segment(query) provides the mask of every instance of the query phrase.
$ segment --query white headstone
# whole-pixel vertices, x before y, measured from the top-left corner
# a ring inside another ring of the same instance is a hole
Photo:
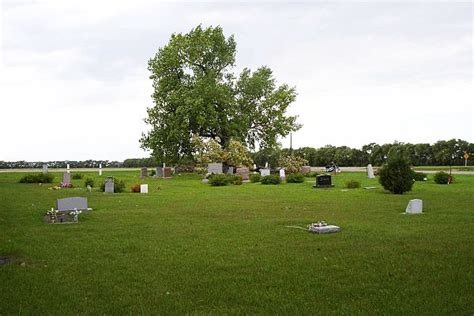
[[[47,164],[43,164],[42,169],[43,167],[43,174],[49,173],[48,172],[48,165]]]
[[[280,178],[285,178],[285,170],[284,169],[280,169],[279,174],[280,174]]]
[[[266,168],[262,169],[260,169],[260,173],[262,177],[267,176],[271,175],[270,174],[270,169]]]
[[[70,173],[70,166],[71,165],[67,164],[67,173]]]
[[[371,164],[368,164],[367,169],[368,178],[373,179],[371,178],[375,178],[374,173],[374,172],[373,168]]]
[[[140,187],[140,193],[148,193],[148,184],[141,184]]]
[[[220,174],[223,173],[223,164],[221,163],[209,163],[208,166],[207,171],[210,175],[212,173],[216,174]]]
[[[412,199],[414,200],[410,200],[407,206],[406,211],[407,214],[419,214],[423,212],[423,204],[421,199]]]
[[[99,164],[99,176],[103,175],[102,174],[102,164]]]
[[[265,163],[265,168],[268,168],[268,162]]]

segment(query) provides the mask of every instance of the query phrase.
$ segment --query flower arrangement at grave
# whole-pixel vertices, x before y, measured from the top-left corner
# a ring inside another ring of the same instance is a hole
[[[48,218],[48,222],[51,223],[55,223],[57,222],[57,218],[58,210],[54,210],[52,207],[52,209],[47,211],[46,214]]]
[[[73,211],[69,212],[69,215],[73,216],[73,222],[77,223],[78,221],[78,217],[80,213],[81,215],[82,211],[76,209]]]
[[[68,183],[62,183],[60,184],[61,188],[73,188],[73,187],[72,183],[66,184]]]

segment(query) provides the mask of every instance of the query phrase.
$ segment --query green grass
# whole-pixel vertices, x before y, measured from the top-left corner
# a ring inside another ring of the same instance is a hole
[[[108,195],[95,191],[88,193],[82,186],[84,180],[71,180],[79,188],[56,191],[47,190],[50,185],[16,183],[23,173],[0,173],[0,255],[13,255],[16,261],[0,267],[0,314],[59,314],[306,314],[473,315],[474,309],[474,176],[457,174],[453,185],[437,185],[432,182],[415,182],[413,191],[403,195],[393,195],[383,191],[377,182],[360,173],[344,173],[333,177],[335,189],[312,189],[313,182],[272,186],[249,183],[239,186],[214,187],[202,184],[198,175],[181,175],[169,180],[149,178],[141,182],[138,170],[111,173],[127,182],[127,192],[133,183],[148,183],[150,193],[146,195],[127,193]],[[56,198],[85,195],[94,211],[80,215],[80,224],[50,225],[42,223],[42,213],[55,205]],[[342,233],[317,235],[285,226],[304,226],[319,220],[342,226]],[[409,199],[423,198],[425,213],[420,215],[402,215]],[[341,191],[348,180],[358,180],[363,186],[378,186],[376,190],[353,189]],[[85,178],[94,177],[97,187],[101,180],[96,173],[83,172]]]

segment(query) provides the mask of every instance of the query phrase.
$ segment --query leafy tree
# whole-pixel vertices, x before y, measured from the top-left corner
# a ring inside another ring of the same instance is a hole
[[[241,142],[231,139],[227,147],[223,149],[220,144],[213,139],[204,140],[195,134],[192,138],[193,147],[197,150],[194,153],[195,162],[196,161],[202,166],[203,166],[211,162],[221,162],[226,164],[229,166],[234,166],[238,167],[243,166],[250,166],[254,163],[248,150]]]
[[[142,136],[140,141],[142,148],[152,150],[152,154],[160,160],[167,161],[175,161],[184,155],[188,155],[194,151],[191,136],[195,134],[201,137],[216,140],[224,149],[232,139],[239,140],[253,150],[258,144],[262,148],[275,146],[277,137],[284,136],[300,127],[296,122],[296,116],[286,116],[286,110],[296,97],[295,89],[285,84],[277,86],[271,70],[264,66],[253,72],[245,68],[237,79],[231,71],[235,64],[236,44],[233,36],[226,38],[221,27],[212,27],[204,28],[198,26],[186,34],[173,34],[168,44],[158,50],[155,56],[149,60],[148,66],[153,82],[154,93],[152,95],[154,106],[148,108],[148,116],[145,120],[151,127],[150,131]]]
[[[395,194],[403,194],[403,193],[411,190],[413,185],[414,173],[407,161],[403,157],[402,155],[394,155],[383,165],[379,172],[379,182],[386,190],[390,191]]]

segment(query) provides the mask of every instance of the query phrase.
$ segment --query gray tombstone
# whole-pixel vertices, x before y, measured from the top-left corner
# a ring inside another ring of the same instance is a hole
[[[208,173],[211,174],[211,173],[218,174],[222,174],[223,172],[223,164],[221,163],[209,163],[208,166]]]
[[[371,164],[368,164],[367,169],[368,178],[373,179],[371,178],[375,178],[374,173],[374,172],[373,168]]]
[[[423,204],[421,199],[414,199],[410,200],[406,208],[406,211],[404,211],[408,214],[421,214],[423,211]]]
[[[161,177],[159,178],[163,177],[163,169],[162,167],[158,167],[157,166],[156,171],[155,177]]]
[[[87,202],[87,198],[83,197],[71,197],[67,198],[57,199],[57,210],[61,212],[77,210],[89,210]]]
[[[47,164],[43,164],[42,169],[43,174],[47,174],[48,172],[48,165]]]
[[[105,193],[114,193],[114,181],[113,177],[107,177],[106,181],[105,182]]]
[[[62,186],[69,186],[71,183],[71,177],[70,173],[66,172],[64,172],[63,175]]]
[[[264,169],[260,169],[260,174],[262,177],[267,176],[271,175],[270,174],[270,169],[266,168],[262,168]]]
[[[141,178],[148,177],[148,171],[147,167],[142,167],[141,170],[141,175],[139,176],[143,177]]]
[[[234,167],[230,166],[229,165],[227,172],[227,174],[232,175],[234,174]]]

